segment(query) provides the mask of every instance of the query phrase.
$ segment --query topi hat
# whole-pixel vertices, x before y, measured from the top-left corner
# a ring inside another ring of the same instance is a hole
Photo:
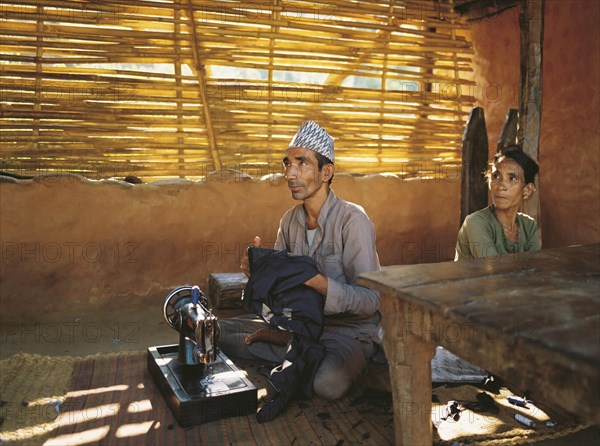
[[[334,140],[317,122],[310,120],[303,123],[293,138],[288,147],[301,147],[312,150],[324,156],[333,163],[334,161]]]

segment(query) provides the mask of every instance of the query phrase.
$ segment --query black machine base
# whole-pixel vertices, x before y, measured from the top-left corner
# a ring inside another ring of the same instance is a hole
[[[148,347],[148,368],[161,393],[165,399],[179,425],[185,427],[199,424],[227,417],[240,416],[256,413],[257,405],[257,389],[232,362],[224,354],[220,352],[216,361],[209,366],[199,365],[192,366],[183,364],[178,360],[178,344]]]

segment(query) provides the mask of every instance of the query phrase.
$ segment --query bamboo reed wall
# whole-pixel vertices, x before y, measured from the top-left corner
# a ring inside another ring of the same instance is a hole
[[[94,178],[135,175],[147,180],[168,177],[200,177],[216,169],[232,168],[256,175],[279,172],[283,151],[303,119],[315,119],[335,137],[337,171],[364,173],[393,172],[406,176],[431,176],[440,166],[460,164],[460,140],[471,103],[469,75],[472,49],[463,35],[465,25],[445,0],[397,1],[326,1],[74,0],[21,0],[0,3],[0,93],[1,113],[0,170],[27,175],[60,171],[76,172]]]

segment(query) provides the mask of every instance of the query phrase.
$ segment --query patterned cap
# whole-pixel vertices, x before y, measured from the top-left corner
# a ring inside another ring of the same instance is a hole
[[[324,156],[333,163],[334,161],[334,140],[317,122],[310,120],[304,122],[300,127],[298,131],[290,143],[288,147],[303,147],[314,151]]]

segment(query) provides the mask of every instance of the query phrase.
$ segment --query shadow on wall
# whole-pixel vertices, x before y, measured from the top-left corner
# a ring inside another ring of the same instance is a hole
[[[295,204],[281,175],[256,180],[250,177],[218,172],[202,182],[181,180],[136,184],[114,180],[93,181],[74,174],[47,175],[25,180],[3,177],[0,187],[2,261],[0,267],[0,304],[26,301],[37,312],[63,309],[74,306],[92,308],[109,304],[130,305],[139,301],[160,303],[174,287],[186,284],[197,284],[203,289],[207,288],[208,274],[215,272],[238,272],[242,253],[256,235],[261,235],[265,247],[274,244],[280,218],[286,210]],[[338,196],[363,206],[375,224],[379,257],[382,265],[447,261],[452,259],[458,226],[461,182],[450,180],[422,180],[404,181],[394,175],[353,176],[348,174],[336,174],[332,187]]]

